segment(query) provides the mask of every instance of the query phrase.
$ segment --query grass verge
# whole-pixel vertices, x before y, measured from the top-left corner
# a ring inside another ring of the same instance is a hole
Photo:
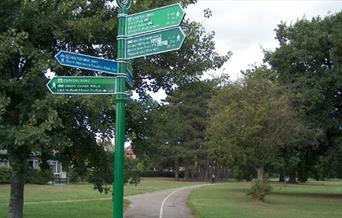
[[[110,194],[106,195],[94,190],[92,184],[86,184],[78,185],[69,184],[67,185],[25,185],[25,196],[24,217],[27,218],[95,218],[106,218],[111,217],[112,209],[112,202]],[[137,186],[131,185],[125,185],[125,196],[161,190],[181,187],[199,183],[183,182],[176,182],[172,179],[154,178],[143,178],[142,182]],[[9,193],[9,185],[0,185],[0,217],[7,217]],[[129,202],[125,200],[125,207],[128,207]]]
[[[302,185],[295,185],[273,184],[273,190],[272,194],[266,197],[266,202],[262,203],[254,200],[246,195],[246,190],[249,186],[249,183],[225,183],[209,186],[194,190],[189,198],[188,204],[198,218],[342,218],[342,181],[335,181],[333,182],[319,182],[321,183],[312,182]]]

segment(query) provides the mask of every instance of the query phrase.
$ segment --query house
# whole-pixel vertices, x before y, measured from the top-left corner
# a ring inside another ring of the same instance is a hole
[[[125,157],[129,159],[136,159],[136,155],[135,155],[133,147],[131,141],[126,141],[124,147],[125,145]],[[106,152],[110,152],[113,153],[114,151],[114,141],[110,140],[103,141],[99,138],[96,140],[98,145],[102,144]]]
[[[7,151],[3,150],[0,150],[0,168],[1,166],[10,167],[9,162],[6,157],[7,155]]]
[[[54,179],[54,181],[60,182],[62,181],[66,181],[67,175],[66,176],[66,172],[63,171],[62,163],[56,160],[48,160],[47,162],[50,166],[51,167]],[[32,154],[30,158],[27,161],[30,167],[34,169],[39,169],[40,167],[41,161],[37,154]],[[0,150],[0,166],[10,167],[10,164],[8,159],[7,158],[7,151],[5,150]]]
[[[125,148],[125,157],[128,157],[126,158],[133,160],[131,159],[136,159],[136,156],[133,149],[132,145],[131,144],[126,147]]]

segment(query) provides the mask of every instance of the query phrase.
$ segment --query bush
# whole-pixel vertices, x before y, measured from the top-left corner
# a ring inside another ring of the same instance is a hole
[[[53,177],[52,172],[51,170],[42,170],[29,168],[25,174],[25,183],[36,184],[46,184],[51,181],[52,181]],[[0,184],[9,184],[12,173],[12,169],[7,167],[0,167]]]
[[[145,172],[141,172],[140,175],[142,177],[168,177],[172,178],[175,177],[175,172],[171,172],[157,171],[143,171]],[[183,178],[184,176],[184,172],[180,172],[179,175],[180,173],[180,178]]]
[[[88,173],[82,174],[78,172],[77,171],[77,170],[73,168],[69,168],[68,172],[67,170],[67,174],[68,182],[71,183],[81,183],[88,182],[89,178],[90,177],[86,174]]]
[[[232,177],[238,181],[252,181],[253,178],[255,178],[255,170],[252,168],[251,167],[239,164],[235,166],[234,166],[232,170]]]
[[[247,195],[249,195],[258,200],[263,201],[266,195],[270,194],[271,190],[271,187],[268,181],[262,180],[257,180],[257,179],[252,181],[252,185],[247,191]]]
[[[34,169],[30,168],[26,173],[25,180],[26,183],[35,184],[46,184],[51,181],[53,180],[53,175],[51,170],[44,170]]]
[[[10,180],[12,172],[11,168],[6,167],[2,167],[1,165],[0,170],[0,184],[6,184],[10,183]]]

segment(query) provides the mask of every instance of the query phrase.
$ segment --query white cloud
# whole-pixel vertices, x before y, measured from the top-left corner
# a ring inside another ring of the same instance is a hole
[[[224,66],[225,70],[231,77],[234,80],[241,76],[239,72],[247,68],[253,64],[261,63],[263,57],[262,48],[269,49],[273,49],[278,45],[276,40],[274,39],[275,35],[274,30],[281,21],[292,23],[304,16],[309,19],[318,16],[326,16],[329,12],[334,13],[342,10],[342,1],[317,1],[311,0],[293,1],[289,0],[267,1],[249,0],[251,1],[213,0],[199,0],[197,4],[189,6],[186,10],[187,14],[186,17],[202,23],[204,19],[203,14],[204,9],[211,8],[213,16],[209,19],[205,20],[203,24],[208,31],[216,31],[215,39],[217,47],[217,51],[221,54],[225,54],[229,51],[233,51],[233,56]]]

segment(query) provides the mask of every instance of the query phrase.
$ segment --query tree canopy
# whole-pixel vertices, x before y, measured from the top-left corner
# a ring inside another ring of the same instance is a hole
[[[210,144],[221,152],[225,153],[232,161],[236,160],[254,168],[258,174],[258,179],[263,179],[264,169],[266,166],[272,164],[281,148],[293,145],[295,141],[299,141],[305,127],[301,123],[291,105],[288,96],[279,84],[271,79],[269,75],[273,74],[265,67],[253,69],[245,72],[245,76],[242,80],[222,88],[210,103],[210,118],[208,131]]]
[[[301,181],[306,181],[309,176],[319,174],[324,178],[324,173],[318,173],[319,165],[323,165],[322,160],[323,156],[332,152],[340,150],[342,131],[341,126],[342,120],[341,113],[342,91],[341,44],[342,46],[342,12],[321,18],[317,17],[310,20],[303,18],[292,24],[280,23],[275,31],[279,46],[275,51],[265,51],[265,60],[277,73],[277,80],[293,93],[291,100],[295,108],[316,132],[315,137],[320,146],[309,146],[304,149],[300,149],[291,155],[293,161],[291,173],[295,176],[298,170],[298,175]],[[331,157],[332,160],[339,160],[335,158]],[[331,171],[326,167],[326,172]],[[336,165],[338,161],[334,161]]]

